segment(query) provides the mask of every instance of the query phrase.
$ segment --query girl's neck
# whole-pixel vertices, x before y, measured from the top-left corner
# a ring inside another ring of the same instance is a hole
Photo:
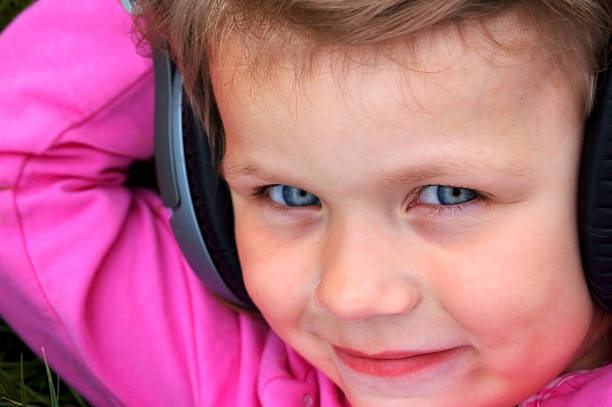
[[[593,323],[590,329],[591,333],[580,348],[578,352],[578,356],[574,362],[567,368],[565,372],[580,370],[588,370],[603,366],[610,363],[610,357],[612,353],[610,337],[612,325],[612,315],[598,307],[595,311],[598,315],[593,319]]]

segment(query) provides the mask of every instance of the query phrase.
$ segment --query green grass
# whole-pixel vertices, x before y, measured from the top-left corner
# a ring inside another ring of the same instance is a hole
[[[2,31],[9,22],[21,11],[26,7],[34,1],[32,0],[0,0],[0,31]]]
[[[88,405],[78,394],[68,386],[62,383],[59,377],[51,372],[45,360],[40,360],[30,350],[4,322],[0,319],[0,407],[28,406],[33,407],[37,406],[64,407],[87,407]]]
[[[40,407],[44,406],[57,407],[87,407],[88,405],[79,395],[66,385],[62,384],[58,376],[53,374],[45,360],[41,361],[0,318],[0,407],[14,407],[19,406]],[[0,33],[19,12],[33,2],[33,0],[0,0]]]

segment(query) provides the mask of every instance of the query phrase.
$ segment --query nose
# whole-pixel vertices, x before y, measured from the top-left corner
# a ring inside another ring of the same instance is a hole
[[[406,248],[401,249],[405,242],[398,238],[398,233],[391,227],[386,227],[381,223],[364,220],[343,220],[329,225],[321,248],[321,275],[313,293],[315,305],[325,309],[335,315],[338,319],[349,322],[357,321],[379,316],[409,313],[421,300],[422,293],[416,274],[410,268],[410,263]]]

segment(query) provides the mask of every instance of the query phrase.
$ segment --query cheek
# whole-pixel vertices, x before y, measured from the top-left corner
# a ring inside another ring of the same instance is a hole
[[[282,335],[282,330],[296,326],[308,305],[316,279],[312,272],[313,268],[307,261],[316,258],[307,244],[292,245],[291,241],[261,225],[256,217],[252,216],[246,213],[239,213],[235,216],[236,228],[236,241],[245,283],[248,293],[273,329]]]
[[[561,369],[569,363],[585,337],[591,321],[593,308],[582,272],[573,217],[553,217],[539,211],[530,215],[523,212],[518,219],[539,219],[539,222],[519,222],[513,217],[485,233],[454,257],[453,286],[444,282],[440,274],[434,282],[447,308],[466,329],[484,361],[492,370],[512,375],[524,374],[525,366],[530,365],[532,372],[541,369]],[[438,265],[442,269],[452,266],[447,263]]]

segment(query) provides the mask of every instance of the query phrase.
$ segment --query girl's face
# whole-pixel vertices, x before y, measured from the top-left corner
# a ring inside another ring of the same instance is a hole
[[[581,269],[575,215],[578,164],[583,123],[570,84],[548,62],[540,48],[504,52],[468,29],[464,43],[451,30],[421,37],[410,66],[359,52],[346,58],[321,54],[311,72],[302,73],[290,64],[280,65],[272,77],[254,81],[240,62],[242,52],[238,43],[230,43],[214,66],[214,87],[226,133],[226,154],[222,168],[231,189],[235,213],[237,242],[247,290],[272,328],[290,345],[340,386],[354,406],[456,406],[510,406],[520,402],[573,364],[589,359],[609,324],[590,300]]]

